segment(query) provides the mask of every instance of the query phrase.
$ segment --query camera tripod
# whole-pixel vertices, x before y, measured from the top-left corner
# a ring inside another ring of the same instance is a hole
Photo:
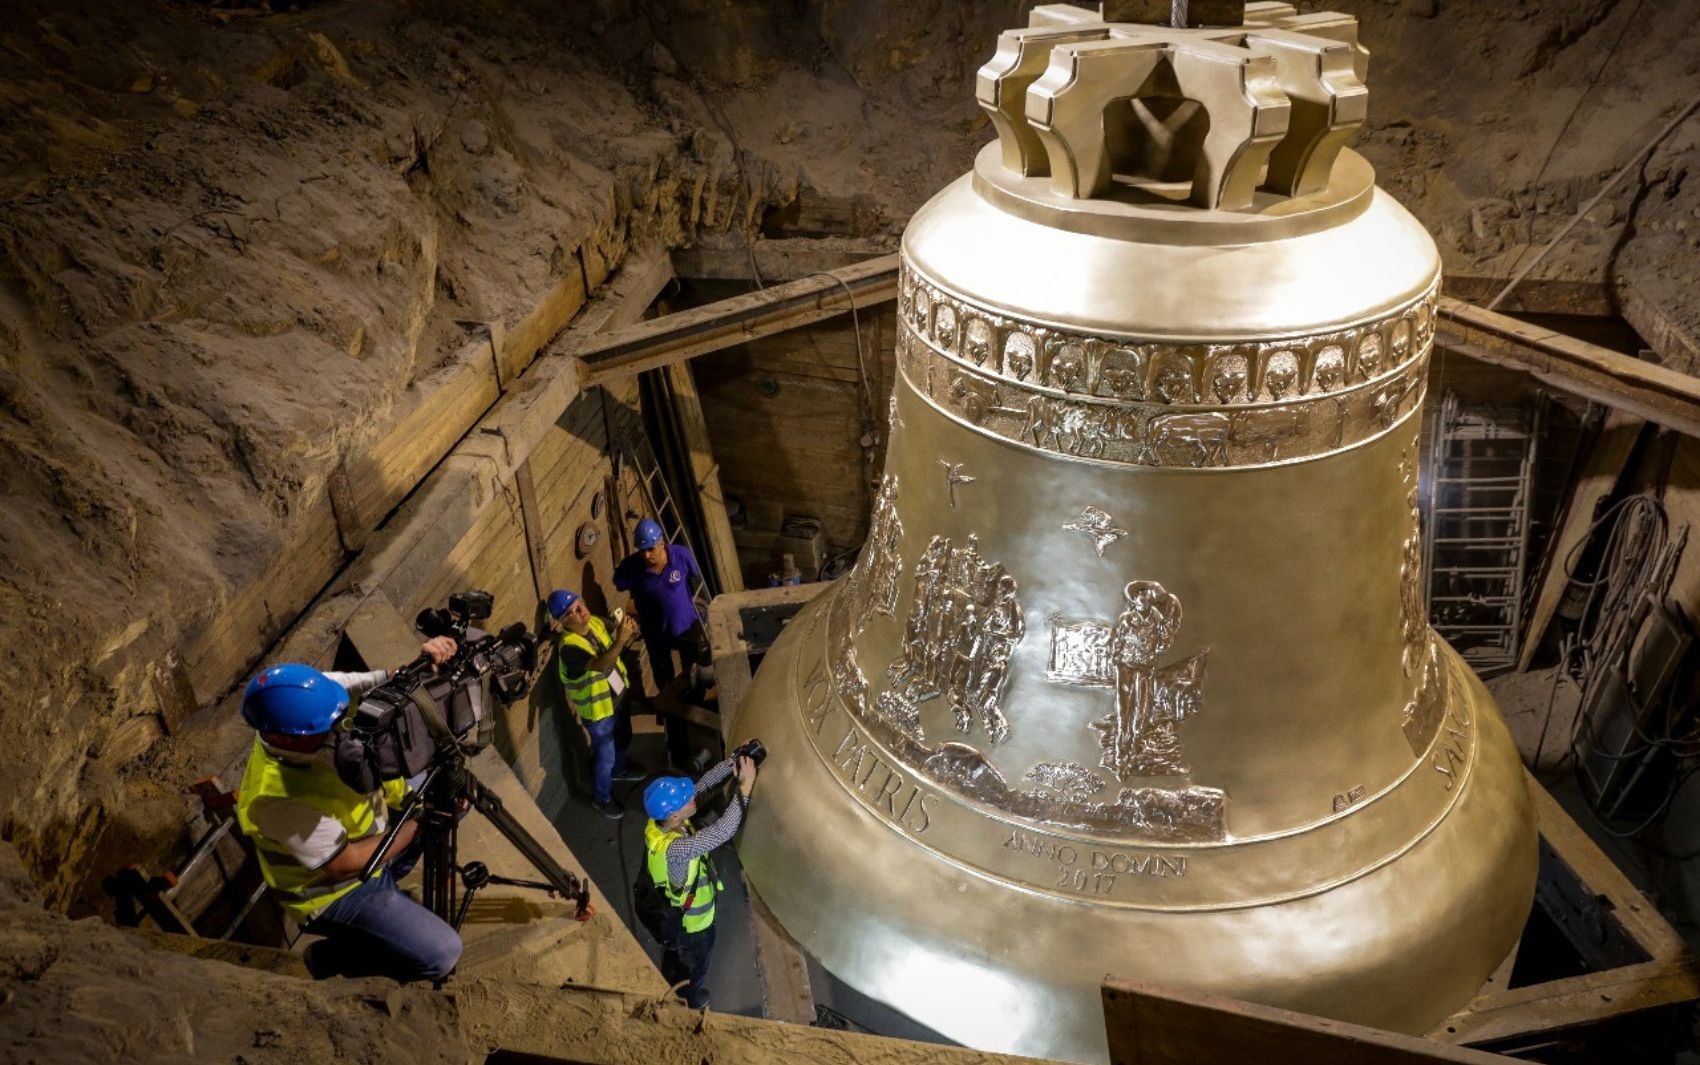
[[[586,922],[592,914],[588,882],[568,872],[510,815],[501,799],[466,767],[464,751],[452,745],[441,748],[430,764],[421,785],[408,796],[373,855],[361,872],[362,879],[370,878],[385,861],[402,826],[418,818],[422,843],[422,904],[458,931],[477,891],[491,883],[552,892],[575,902],[575,919]],[[457,863],[457,825],[467,806],[483,814],[544,878],[541,882],[491,874],[482,862]],[[457,872],[466,892],[457,905]]]

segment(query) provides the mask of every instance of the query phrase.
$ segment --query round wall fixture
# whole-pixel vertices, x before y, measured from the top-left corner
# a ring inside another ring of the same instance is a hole
[[[588,555],[600,539],[600,529],[594,522],[587,521],[579,526],[575,534],[575,550],[577,557],[582,559]]]
[[[592,519],[600,519],[605,502],[606,492],[604,489],[595,493],[591,502],[590,514]]]

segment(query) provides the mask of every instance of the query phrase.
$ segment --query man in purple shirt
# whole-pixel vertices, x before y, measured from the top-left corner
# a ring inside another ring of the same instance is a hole
[[[638,550],[621,562],[614,573],[615,589],[632,594],[639,628],[648,648],[650,667],[658,692],[680,672],[673,655],[679,654],[684,669],[701,660],[706,640],[693,598],[691,580],[702,581],[701,571],[689,547],[667,541],[660,524],[648,517],[638,524],[633,539]],[[663,716],[669,761],[680,769],[688,765],[691,754],[685,722],[671,716]]]

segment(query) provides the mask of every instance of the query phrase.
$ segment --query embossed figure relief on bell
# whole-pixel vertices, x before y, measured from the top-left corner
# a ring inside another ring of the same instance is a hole
[[[747,874],[789,934],[842,980],[954,1039],[978,1047],[1089,1062],[1107,1057],[1097,986],[1107,972],[1416,1033],[1465,1003],[1516,942],[1534,892],[1536,835],[1520,762],[1489,695],[1424,617],[1415,460],[1439,277],[1436,245],[1345,144],[1365,116],[1367,56],[1351,17],[1253,2],[1242,27],[1190,29],[1104,21],[1096,10],[1048,4],[1001,37],[977,84],[998,139],[915,216],[904,235],[890,448],[866,543],[854,571],[818,596],[768,654],[738,715],[738,731],[762,736],[771,753],[740,849]]]

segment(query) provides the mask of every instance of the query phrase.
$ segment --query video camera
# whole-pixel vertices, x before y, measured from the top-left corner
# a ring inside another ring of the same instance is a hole
[[[456,677],[489,677],[496,696],[505,703],[516,701],[529,691],[537,663],[539,640],[529,632],[524,622],[516,622],[493,636],[470,628],[471,622],[486,620],[493,611],[493,596],[488,591],[474,590],[450,594],[447,608],[426,608],[416,616],[415,627],[427,637],[449,636],[457,642],[457,654],[438,670],[438,674]],[[463,731],[451,720],[451,726],[459,736]]]
[[[413,777],[427,769],[440,750],[451,749],[474,754],[493,741],[496,703],[507,704],[524,697],[530,689],[538,659],[539,640],[519,621],[492,635],[472,626],[492,615],[493,597],[488,591],[476,590],[452,593],[445,608],[426,608],[416,616],[415,627],[427,637],[449,636],[457,642],[456,654],[435,668],[424,655],[363,696],[338,733],[334,762],[340,778],[356,791],[374,791],[384,780]]]

